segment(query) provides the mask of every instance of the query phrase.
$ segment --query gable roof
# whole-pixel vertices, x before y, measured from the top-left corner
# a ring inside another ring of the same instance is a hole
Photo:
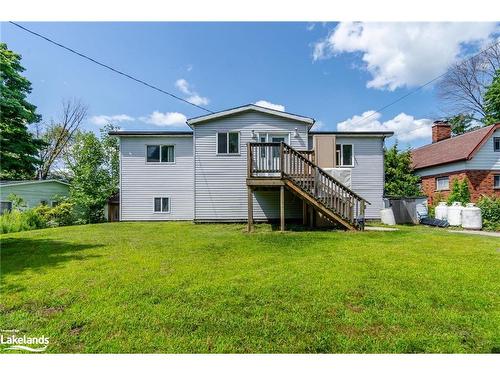
[[[463,160],[470,160],[491,135],[496,130],[500,128],[500,123],[485,127],[457,136],[428,145],[416,149],[412,151],[412,165],[414,169],[420,169],[433,166],[440,165]]]
[[[308,124],[310,126],[314,125],[315,120],[312,118],[294,114],[288,112],[280,111],[260,106],[253,104],[246,105],[201,116],[188,119],[187,124],[191,127],[193,125],[197,125],[204,122],[223,117],[225,117],[249,111],[253,111],[273,115],[279,117],[290,119]]]
[[[0,181],[0,186],[13,186],[31,184],[39,184],[51,182],[59,183],[67,186],[71,185],[69,183],[59,180],[53,179],[50,179],[46,180],[4,180]]]

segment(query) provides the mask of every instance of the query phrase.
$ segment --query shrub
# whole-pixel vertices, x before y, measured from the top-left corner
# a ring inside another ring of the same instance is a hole
[[[0,232],[5,233],[16,232],[30,230],[43,228],[47,226],[47,220],[34,209],[29,209],[24,211],[16,210],[10,211],[12,212],[7,212],[0,216]]]
[[[67,201],[63,201],[56,206],[51,208],[45,205],[37,206],[34,210],[41,216],[45,219],[49,226],[64,226],[71,225],[75,223],[74,207],[73,203]]]
[[[489,230],[500,231],[500,197],[491,197],[483,195],[478,202],[477,205],[481,210],[483,221],[483,228]]]
[[[468,183],[468,179],[466,178],[459,180],[455,178],[452,183],[452,187],[450,195],[448,197],[448,204],[455,202],[459,202],[464,205],[470,202],[470,193]]]

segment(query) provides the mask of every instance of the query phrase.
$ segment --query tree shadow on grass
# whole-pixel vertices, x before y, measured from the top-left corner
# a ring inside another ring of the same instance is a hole
[[[7,238],[1,240],[0,253],[0,282],[4,287],[4,277],[11,274],[17,274],[29,270],[36,272],[43,272],[50,268],[58,266],[65,262],[75,260],[82,260],[90,258],[100,257],[100,255],[86,254],[81,251],[104,246],[100,244],[84,244],[46,239]]]

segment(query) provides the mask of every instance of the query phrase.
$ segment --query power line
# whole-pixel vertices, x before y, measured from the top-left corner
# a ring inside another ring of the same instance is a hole
[[[64,49],[85,59],[132,80],[153,89],[169,96],[173,98],[205,111],[213,114],[213,111],[191,102],[176,95],[166,91],[160,88],[135,77],[112,67],[97,60],[75,50],[44,36],[21,25],[11,21],[9,23],[29,33],[45,40],[59,47]]]
[[[369,115],[362,117],[360,120],[353,123],[350,125],[356,125],[384,110],[393,105],[403,100],[409,96],[429,85],[443,77],[449,73],[446,72],[434,78],[413,90],[390,103],[374,111]],[[462,61],[458,65],[464,64],[476,57],[484,53],[500,43],[500,41],[496,41],[498,42],[493,43],[486,48],[482,50],[476,54]]]

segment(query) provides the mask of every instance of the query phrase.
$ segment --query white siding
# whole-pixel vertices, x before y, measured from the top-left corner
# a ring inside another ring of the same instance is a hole
[[[261,113],[253,112],[248,112],[237,115],[214,120],[196,125],[194,129],[196,154],[195,161],[195,221],[214,221],[247,220],[247,189],[246,185],[247,169],[247,143],[257,141],[251,138],[251,131],[260,132],[285,132],[290,134],[290,143],[293,148],[307,150],[307,125],[301,122]],[[275,191],[259,191],[255,193],[254,206],[254,219],[260,219],[279,218],[279,193]],[[240,131],[240,155],[216,155],[216,133],[224,131]],[[300,217],[301,213],[300,201],[287,193],[285,211],[287,217]],[[298,129],[298,137],[294,137],[294,128]]]
[[[438,174],[442,174],[454,172],[464,170],[466,169],[466,162],[464,161],[457,162],[425,168],[415,171],[415,174],[422,177],[426,176],[430,176]]]
[[[366,213],[366,219],[376,219],[380,218],[380,211],[383,207],[384,181],[384,163],[383,144],[384,142],[382,137],[363,137],[359,136],[351,137],[336,134],[336,144],[353,144],[354,166],[351,170],[351,189],[365,199],[372,204],[367,206]]]
[[[130,137],[121,137],[120,143],[121,173],[120,208],[121,212],[120,217],[122,221],[153,220],[193,220],[193,142],[192,137],[180,136],[132,136]],[[146,147],[148,145],[165,144],[175,146],[175,164],[154,164],[146,163]],[[154,197],[170,197],[170,213],[154,213]]]
[[[493,146],[493,137],[500,137],[500,128],[493,133],[493,134],[483,145],[477,152],[472,159],[467,161],[466,164],[467,169],[482,170],[500,170],[500,152],[495,152]]]

